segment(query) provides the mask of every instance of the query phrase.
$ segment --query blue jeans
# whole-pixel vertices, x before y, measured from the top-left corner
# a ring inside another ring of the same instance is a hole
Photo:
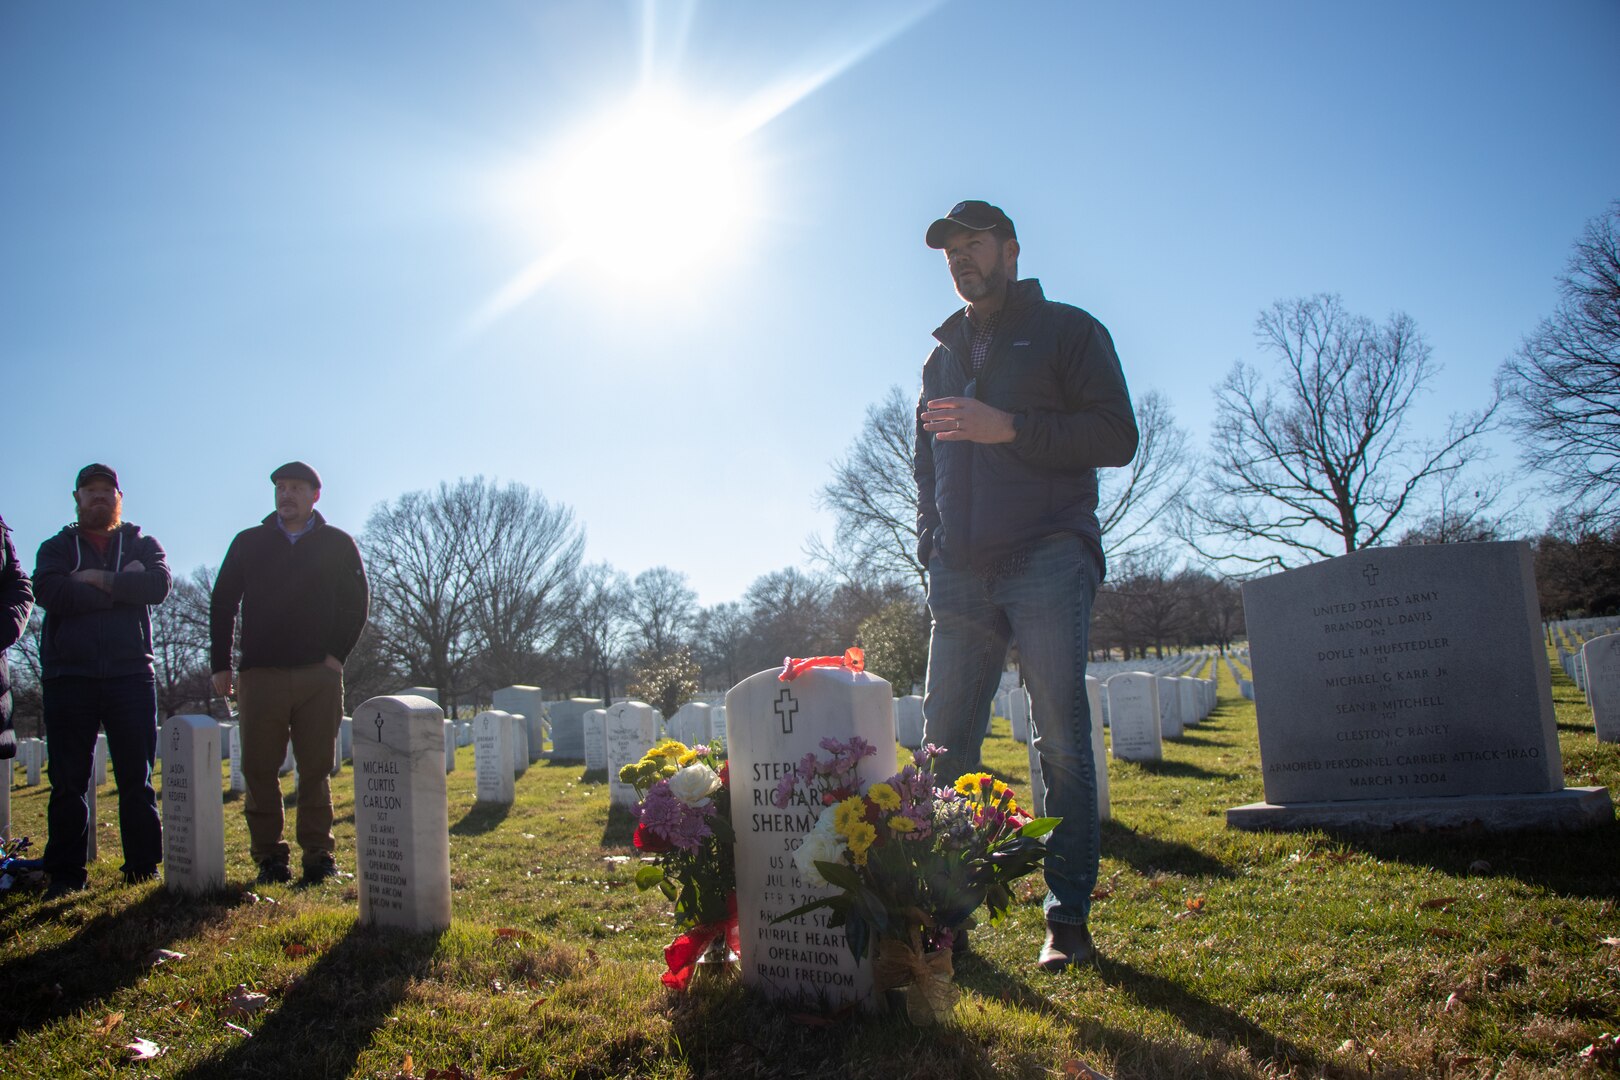
[[[48,766],[51,789],[48,805],[48,838],[41,864],[54,880],[82,885],[86,879],[89,822],[87,794],[92,778],[97,730],[105,729],[117,791],[125,872],[144,873],[155,869],[162,860],[162,835],[152,777],[157,738],[157,702],[152,674],[107,678],[60,676],[43,681],[43,708],[48,748]]]
[[[1032,699],[1032,736],[1046,787],[1045,813],[1064,820],[1048,837],[1045,875],[1049,891],[1043,906],[1049,922],[1086,924],[1098,873],[1100,830],[1085,674],[1090,613],[1097,586],[1097,568],[1079,536],[1059,534],[1041,539],[995,577],[948,568],[938,557],[930,560],[928,594],[932,625],[924,701],[925,741],[948,749],[935,765],[941,784],[978,769],[983,736],[1011,638],[1018,643],[1022,674]]]

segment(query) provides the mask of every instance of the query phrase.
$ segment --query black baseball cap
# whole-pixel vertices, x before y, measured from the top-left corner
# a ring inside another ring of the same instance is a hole
[[[93,479],[105,479],[110,481],[115,490],[121,490],[116,472],[110,467],[104,464],[92,463],[81,469],[76,478],[75,491],[83,487]]]
[[[309,465],[301,461],[294,461],[285,464],[276,469],[270,476],[272,483],[284,480],[302,480],[308,482],[315,489],[321,489],[321,482],[318,473]]]
[[[1016,240],[1016,232],[1012,221],[1000,208],[981,200],[967,200],[958,203],[943,217],[933,222],[928,228],[925,239],[928,247],[942,250],[952,229],[963,228],[974,231],[984,231],[999,227],[1004,228]]]

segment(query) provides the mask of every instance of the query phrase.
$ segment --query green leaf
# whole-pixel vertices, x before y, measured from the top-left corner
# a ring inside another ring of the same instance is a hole
[[[1052,817],[1035,818],[1020,829],[1016,835],[1027,838],[1037,838],[1048,834],[1061,822],[1062,818]]]
[[[644,891],[665,881],[665,874],[663,868],[657,865],[644,865],[636,871],[635,882],[638,888]]]
[[[735,844],[735,832],[730,822],[717,815],[710,815],[707,820],[716,838],[723,844]]]
[[[862,880],[855,869],[842,863],[818,861],[814,865],[829,884],[849,892],[859,892],[863,887]]]
[[[788,912],[778,916],[772,920],[773,924],[783,922],[822,908],[833,908],[841,897],[824,897],[805,904]]]

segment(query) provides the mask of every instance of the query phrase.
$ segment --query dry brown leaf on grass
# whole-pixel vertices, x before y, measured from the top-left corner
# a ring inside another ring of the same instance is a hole
[[[124,1047],[128,1052],[128,1059],[132,1061],[144,1061],[153,1059],[163,1053],[166,1049],[146,1039],[138,1037]]]
[[[109,1013],[97,1026],[95,1030],[99,1034],[104,1036],[110,1034],[112,1030],[122,1022],[125,1016],[124,1012]]]
[[[510,927],[503,927],[495,929],[495,934],[498,938],[503,939],[510,940],[522,938],[525,934],[524,930]]]
[[[148,964],[155,966],[171,961],[185,959],[187,954],[161,948],[156,950],[148,956]]]
[[[221,1012],[222,1016],[236,1016],[244,1019],[249,1018],[270,1002],[268,995],[250,990],[245,984],[239,984],[226,993],[226,1002]]]
[[[1062,1072],[1065,1077],[1077,1078],[1077,1080],[1110,1080],[1110,1078],[1077,1059],[1070,1058],[1063,1063]]]
[[[1457,902],[1461,898],[1454,897],[1441,897],[1433,898],[1420,902],[1419,908],[1429,910],[1444,909]]]
[[[501,1074],[502,1080],[524,1080],[527,1076],[529,1071],[529,1067],[525,1065],[513,1069]]]
[[[1620,937],[1612,936],[1608,936],[1600,939],[1599,943],[1605,946],[1614,947],[1620,947]]]
[[[300,943],[290,942],[285,945],[283,950],[285,955],[289,958],[300,958],[314,951],[309,947]]]
[[[1193,912],[1202,912],[1206,905],[1206,899],[1202,896],[1197,896],[1186,899],[1185,904],[1186,909]]]

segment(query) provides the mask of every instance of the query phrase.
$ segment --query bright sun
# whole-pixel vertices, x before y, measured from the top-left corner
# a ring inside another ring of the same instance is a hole
[[[667,282],[711,266],[740,240],[752,209],[751,170],[741,151],[739,136],[724,120],[704,116],[672,94],[644,91],[619,111],[591,125],[548,160],[542,181],[545,202],[565,234],[564,244],[577,257],[616,281]]]

